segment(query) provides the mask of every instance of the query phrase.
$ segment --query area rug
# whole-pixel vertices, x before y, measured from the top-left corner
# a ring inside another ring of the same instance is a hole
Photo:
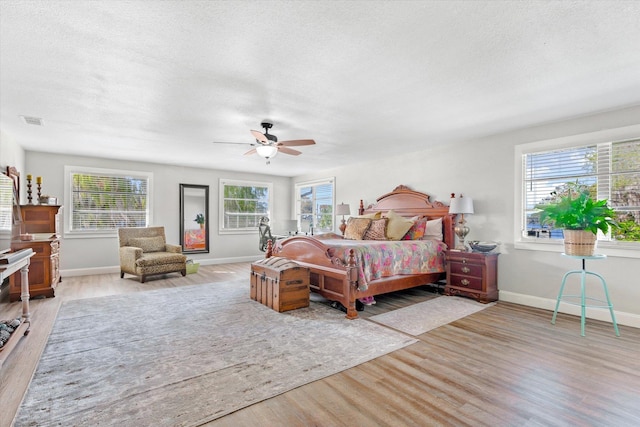
[[[314,302],[308,307],[280,314],[249,298],[248,281],[200,285],[64,302],[61,307],[48,342],[16,419],[15,426],[197,426],[252,404],[360,364],[416,342],[411,337],[362,319],[346,320],[342,312]]]
[[[467,298],[448,296],[441,296],[433,299],[396,310],[370,317],[369,319],[378,323],[385,325],[414,336],[419,335],[477,312],[495,304],[496,303],[482,304]]]

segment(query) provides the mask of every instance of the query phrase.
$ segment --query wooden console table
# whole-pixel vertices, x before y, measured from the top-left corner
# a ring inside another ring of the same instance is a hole
[[[59,230],[61,211],[62,207],[58,205],[21,205],[22,221],[22,231],[33,235],[33,239],[25,241],[14,239],[11,244],[11,249],[15,252],[23,249],[30,248],[35,252],[35,256],[31,259],[30,274],[30,296],[35,297],[54,297],[56,288],[61,279],[59,264],[61,242]],[[21,283],[20,276],[11,276],[9,291],[9,302],[18,301],[21,295]]]
[[[18,271],[20,271],[21,277],[21,289],[22,315],[21,324],[14,331],[9,339],[0,350],[0,367],[2,366],[19,341],[21,332],[25,337],[30,332],[31,324],[29,304],[30,295],[29,288],[28,274],[31,257],[35,254],[32,249],[24,249],[24,250],[4,255],[10,262],[4,264],[0,264],[0,283],[6,278],[11,276]]]

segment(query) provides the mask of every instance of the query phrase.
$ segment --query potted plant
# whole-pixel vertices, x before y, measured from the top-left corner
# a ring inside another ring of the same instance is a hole
[[[565,251],[568,255],[581,255],[590,256],[594,254],[597,234],[598,229],[606,234],[610,228],[618,227],[615,217],[615,211],[609,207],[606,199],[594,201],[587,187],[576,182],[567,184],[566,190],[560,193],[556,191],[552,192],[549,202],[535,206],[541,211],[540,220],[541,224],[549,224],[557,228],[563,228]]]
[[[194,221],[200,225],[200,228],[204,228],[205,220],[205,218],[203,214],[201,212],[199,215],[198,213]]]

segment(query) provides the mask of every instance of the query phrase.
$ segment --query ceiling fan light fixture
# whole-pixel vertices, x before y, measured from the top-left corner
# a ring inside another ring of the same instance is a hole
[[[264,158],[268,158],[267,159],[275,157],[277,155],[278,151],[277,147],[270,145],[263,145],[256,147],[256,150],[257,154]]]
[[[276,136],[268,133],[268,131],[274,124],[265,119],[261,124],[266,132],[263,133],[256,130],[250,130],[251,135],[255,138],[255,143],[249,143],[253,148],[243,154],[246,155],[252,155],[257,153],[261,157],[267,159],[267,164],[270,164],[269,159],[275,157],[280,151],[286,155],[297,156],[303,153],[289,147],[302,146],[315,145],[315,141],[311,139],[288,140],[279,142]],[[231,144],[231,142],[216,142],[219,143],[224,143]]]

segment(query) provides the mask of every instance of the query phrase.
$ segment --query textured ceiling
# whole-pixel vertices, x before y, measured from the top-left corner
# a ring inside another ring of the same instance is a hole
[[[391,152],[423,150],[429,146],[488,135],[547,122],[640,104],[640,1],[344,1],[248,1],[0,1],[0,129],[26,149],[289,176],[386,156]],[[253,142],[249,129],[259,129],[263,117],[276,122],[272,132],[282,139],[314,138],[318,145],[299,148],[304,153],[296,158],[280,154],[268,166],[260,157],[242,155],[250,146],[215,144],[211,141]],[[26,125],[20,115],[41,117],[46,126]]]

